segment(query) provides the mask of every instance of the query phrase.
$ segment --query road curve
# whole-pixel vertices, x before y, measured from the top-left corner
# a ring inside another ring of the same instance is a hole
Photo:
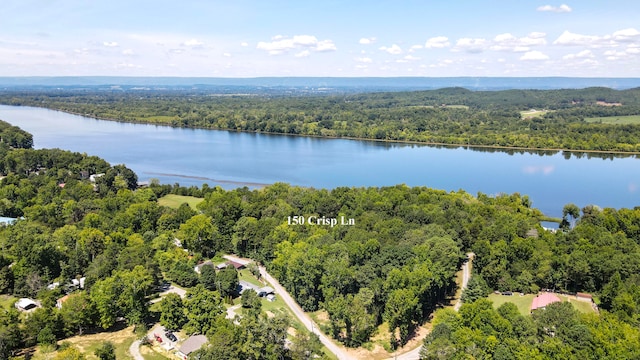
[[[135,360],[145,360],[143,356],[141,354],[139,350],[140,344],[141,346],[141,341],[139,340],[137,340],[133,342],[129,349],[129,352],[134,359]]]
[[[319,328],[307,314],[302,309],[284,288],[280,285],[278,281],[269,274],[263,266],[260,266],[259,269],[262,277],[273,286],[276,292],[290,308],[294,314],[307,329],[317,335],[324,346],[336,356],[340,360],[357,360],[350,356],[319,330]],[[238,263],[247,264],[254,261],[248,259],[241,258],[231,255],[225,255],[224,258]]]

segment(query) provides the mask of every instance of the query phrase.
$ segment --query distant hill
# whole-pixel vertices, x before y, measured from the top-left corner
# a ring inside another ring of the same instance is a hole
[[[113,90],[120,88],[127,90],[140,88],[145,89],[154,89],[161,88],[175,90],[209,90],[220,87],[221,92],[245,91],[250,93],[263,91],[267,89],[292,90],[296,92],[356,92],[424,90],[452,87],[460,87],[472,90],[539,89],[578,89],[597,86],[615,89],[626,89],[640,86],[640,78],[581,78],[559,77],[440,77],[433,78],[421,77],[359,77],[355,78],[341,77],[275,77],[241,78],[177,77],[126,77],[89,76],[85,77],[0,77],[0,87],[5,89],[26,88],[42,89],[47,88],[80,88]]]

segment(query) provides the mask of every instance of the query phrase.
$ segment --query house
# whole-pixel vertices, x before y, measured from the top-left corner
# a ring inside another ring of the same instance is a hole
[[[70,295],[66,295],[56,300],[56,307],[59,309],[61,309],[64,303],[65,302],[69,299]]]
[[[268,286],[267,286],[260,288],[257,292],[259,297],[264,297],[268,295],[276,293],[274,292],[276,291],[272,288]]]
[[[23,311],[30,311],[40,306],[33,300],[28,298],[20,298],[15,304],[15,306],[18,310]]]
[[[271,302],[274,302],[276,299],[274,294],[270,294],[266,296],[266,299]]]
[[[549,304],[557,302],[561,302],[561,299],[557,296],[551,293],[543,293],[538,295],[534,298],[530,308],[531,312],[538,309],[542,309],[546,308]]]
[[[576,292],[576,299],[581,301],[594,303],[593,302],[593,298],[591,294],[578,292],[577,294]]]
[[[258,294],[261,289],[261,288],[248,282],[243,280],[239,280],[239,284],[238,286],[239,288],[238,293],[241,294],[245,291],[249,289],[251,289],[255,291]]]
[[[245,268],[246,267],[245,264],[240,263],[232,261],[228,261],[227,263],[228,265],[232,265],[236,270],[240,270]]]
[[[211,260],[210,262],[209,260],[207,261],[206,261],[197,265],[194,267],[194,271],[199,274],[201,274],[201,271],[204,266],[209,266],[214,267],[214,265]]]
[[[228,266],[230,266],[226,263],[220,263],[215,266],[217,270],[221,270],[227,267]]]
[[[183,359],[186,360],[189,355],[190,354],[198,350],[207,343],[207,338],[203,335],[195,335],[190,337],[186,340],[184,342],[178,351],[178,356]]]
[[[19,219],[16,218],[4,217],[0,217],[0,226],[4,225],[5,226],[10,225],[14,223]]]
[[[90,182],[95,183],[97,178],[101,177],[105,175],[104,173],[99,173],[101,174],[93,174],[89,176],[89,178]]]

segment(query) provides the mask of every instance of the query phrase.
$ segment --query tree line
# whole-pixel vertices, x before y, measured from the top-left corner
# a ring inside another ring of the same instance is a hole
[[[119,121],[161,124],[169,126],[329,137],[344,137],[366,139],[464,145],[511,147],[531,149],[554,149],[635,152],[640,151],[640,124],[619,125],[602,123],[587,123],[584,119],[588,117],[640,115],[640,89],[618,90],[603,88],[544,90],[471,91],[460,87],[426,91],[289,97],[273,96],[216,96],[209,94],[169,91],[94,92],[73,90],[36,92],[0,91],[0,104],[44,107],[94,117]],[[542,116],[529,118],[519,113],[529,109],[551,110]]]

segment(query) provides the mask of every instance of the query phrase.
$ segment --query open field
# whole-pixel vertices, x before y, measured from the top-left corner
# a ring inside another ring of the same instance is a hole
[[[189,196],[185,196],[170,194],[168,194],[159,199],[158,200],[158,204],[162,206],[166,206],[175,209],[177,209],[181,204],[186,203],[193,209],[196,210],[196,205],[203,201],[205,199]]]
[[[133,331],[133,325],[118,331],[108,332],[79,336],[76,336],[59,341],[58,344],[65,342],[71,343],[71,345],[81,351],[85,356],[87,360],[94,360],[98,359],[94,352],[103,342],[108,341],[112,342],[116,350],[116,358],[119,360],[132,359],[128,351],[129,348],[136,339],[136,335]],[[39,348],[31,359],[36,360],[46,360],[53,359],[58,351],[48,352],[44,352]]]
[[[531,304],[536,295],[532,294],[527,294],[523,296],[519,295],[519,293],[515,293],[511,296],[507,296],[493,293],[488,296],[488,299],[492,301],[495,309],[507,302],[513,303],[517,306],[520,313],[524,315],[530,314],[530,310]],[[569,301],[580,313],[591,313],[595,312],[590,303],[576,300],[575,297],[556,294],[562,301]]]
[[[627,116],[620,116],[598,117],[587,118],[583,119],[587,122],[592,123],[617,124],[619,125],[632,124],[640,124],[640,115],[631,115]]]
[[[521,111],[520,114],[521,118],[524,119],[530,118],[541,117],[550,111],[546,110],[537,110],[533,109],[531,110]]]

